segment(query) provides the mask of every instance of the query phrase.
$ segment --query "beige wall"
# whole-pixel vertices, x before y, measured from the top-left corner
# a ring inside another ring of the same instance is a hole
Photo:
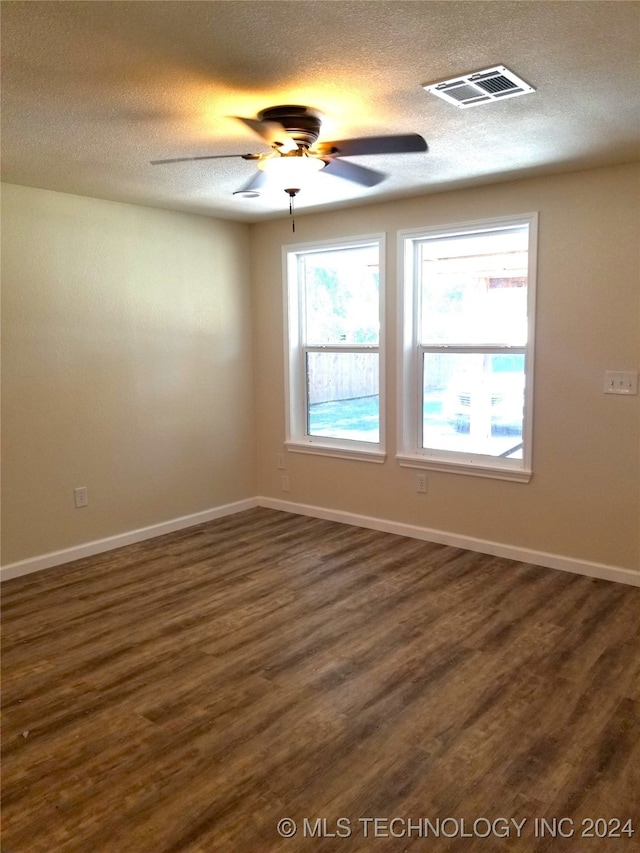
[[[254,447],[249,272],[249,230],[247,225],[9,185],[2,188],[3,376],[2,396],[3,482],[3,564],[156,524],[256,495]],[[73,506],[73,488],[87,486],[90,506],[78,511]]]
[[[257,495],[398,522],[633,570],[639,567],[640,398],[603,395],[605,369],[638,369],[640,294],[638,247],[640,168],[623,166],[497,185],[299,217],[295,236],[286,218],[252,226],[14,186],[3,187],[3,421],[3,564],[10,563],[210,509]],[[529,485],[430,472],[428,495],[415,494],[413,472],[396,465],[397,230],[539,210],[539,262],[533,479]],[[284,494],[275,457],[285,449],[281,245],[385,231],[387,242],[387,407],[388,457],[384,465],[285,453],[291,491]],[[73,487],[88,486],[90,505],[81,511],[73,507]]]
[[[639,369],[640,287],[638,247],[640,170],[637,166],[622,166],[489,186],[383,204],[297,217],[295,236],[284,219],[252,226],[253,288],[255,318],[256,377],[258,486],[263,496],[390,520],[632,570],[639,570],[640,398],[603,395],[604,370]],[[539,211],[538,287],[533,479],[527,484],[429,472],[427,496],[415,494],[415,473],[396,464],[397,340],[397,230],[402,229]],[[281,245],[386,232],[387,262],[387,403],[388,457],[384,465],[286,453],[291,492],[283,493],[275,456],[284,451],[283,343]]]

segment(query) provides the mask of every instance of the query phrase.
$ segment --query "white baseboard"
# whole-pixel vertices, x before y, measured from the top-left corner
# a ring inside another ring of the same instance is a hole
[[[416,526],[373,517],[265,497],[257,497],[229,504],[143,528],[6,565],[0,568],[0,582],[142,541],[259,506],[323,519],[470,550],[527,563],[640,587],[640,573],[632,570],[485,540],[440,530]]]
[[[628,569],[490,541],[430,528],[426,528],[372,517],[264,497],[259,497],[257,501],[260,506],[352,525],[469,550],[553,569],[561,570],[610,581],[636,586],[640,586],[640,572]]]
[[[87,543],[6,565],[0,568],[0,582],[115,549],[196,525],[259,506],[256,498],[252,498],[224,505],[186,516]]]

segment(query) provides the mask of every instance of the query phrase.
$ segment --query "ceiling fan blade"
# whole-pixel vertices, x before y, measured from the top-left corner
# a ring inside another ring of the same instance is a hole
[[[160,165],[176,163],[215,159],[236,158],[238,157],[247,160],[253,160],[260,159],[261,155],[253,154],[226,154],[224,155],[209,155],[158,160],[150,161],[151,165]]]
[[[333,154],[340,157],[345,156],[423,152],[428,150],[427,143],[421,135],[411,134],[365,137],[320,143],[315,150],[322,154]]]
[[[266,173],[262,171],[258,171],[248,183],[240,189],[233,193],[234,196],[241,196],[252,197],[260,194],[260,190],[265,186],[268,181],[268,177]]]
[[[368,187],[372,187],[380,183],[386,178],[385,174],[349,162],[336,159],[330,159],[323,171],[340,178]]]
[[[297,147],[295,141],[288,135],[283,126],[276,122],[268,121],[264,121],[238,116],[233,117],[242,122],[271,146],[277,146],[283,152],[294,151]]]

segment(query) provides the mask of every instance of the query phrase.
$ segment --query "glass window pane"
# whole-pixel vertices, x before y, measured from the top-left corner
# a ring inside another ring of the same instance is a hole
[[[420,332],[423,345],[449,343],[525,345],[527,335],[528,226],[485,233],[452,236],[424,241],[420,246],[421,304]]]
[[[335,344],[368,344],[377,345],[379,340],[379,244],[313,253],[307,253],[300,258],[303,269],[304,292],[305,344],[310,345]]]
[[[425,353],[423,369],[423,447],[427,449],[449,450],[517,459],[522,459],[524,388],[524,354],[493,354]]]
[[[359,352],[307,352],[308,435],[339,438],[379,443],[379,353]]]

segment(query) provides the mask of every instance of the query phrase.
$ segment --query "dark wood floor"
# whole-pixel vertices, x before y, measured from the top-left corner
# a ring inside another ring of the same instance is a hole
[[[282,512],[258,509],[3,584],[3,851],[7,853],[189,853],[276,851],[397,851],[622,853],[640,848],[640,589]],[[573,838],[541,837],[541,819],[568,818],[560,827]],[[278,835],[278,820],[295,819],[298,833],[288,840]],[[486,824],[499,818],[526,820],[519,839],[513,823],[507,838],[502,823]],[[605,819],[592,829],[611,838],[581,838],[587,819]],[[635,836],[619,831],[632,819]]]

